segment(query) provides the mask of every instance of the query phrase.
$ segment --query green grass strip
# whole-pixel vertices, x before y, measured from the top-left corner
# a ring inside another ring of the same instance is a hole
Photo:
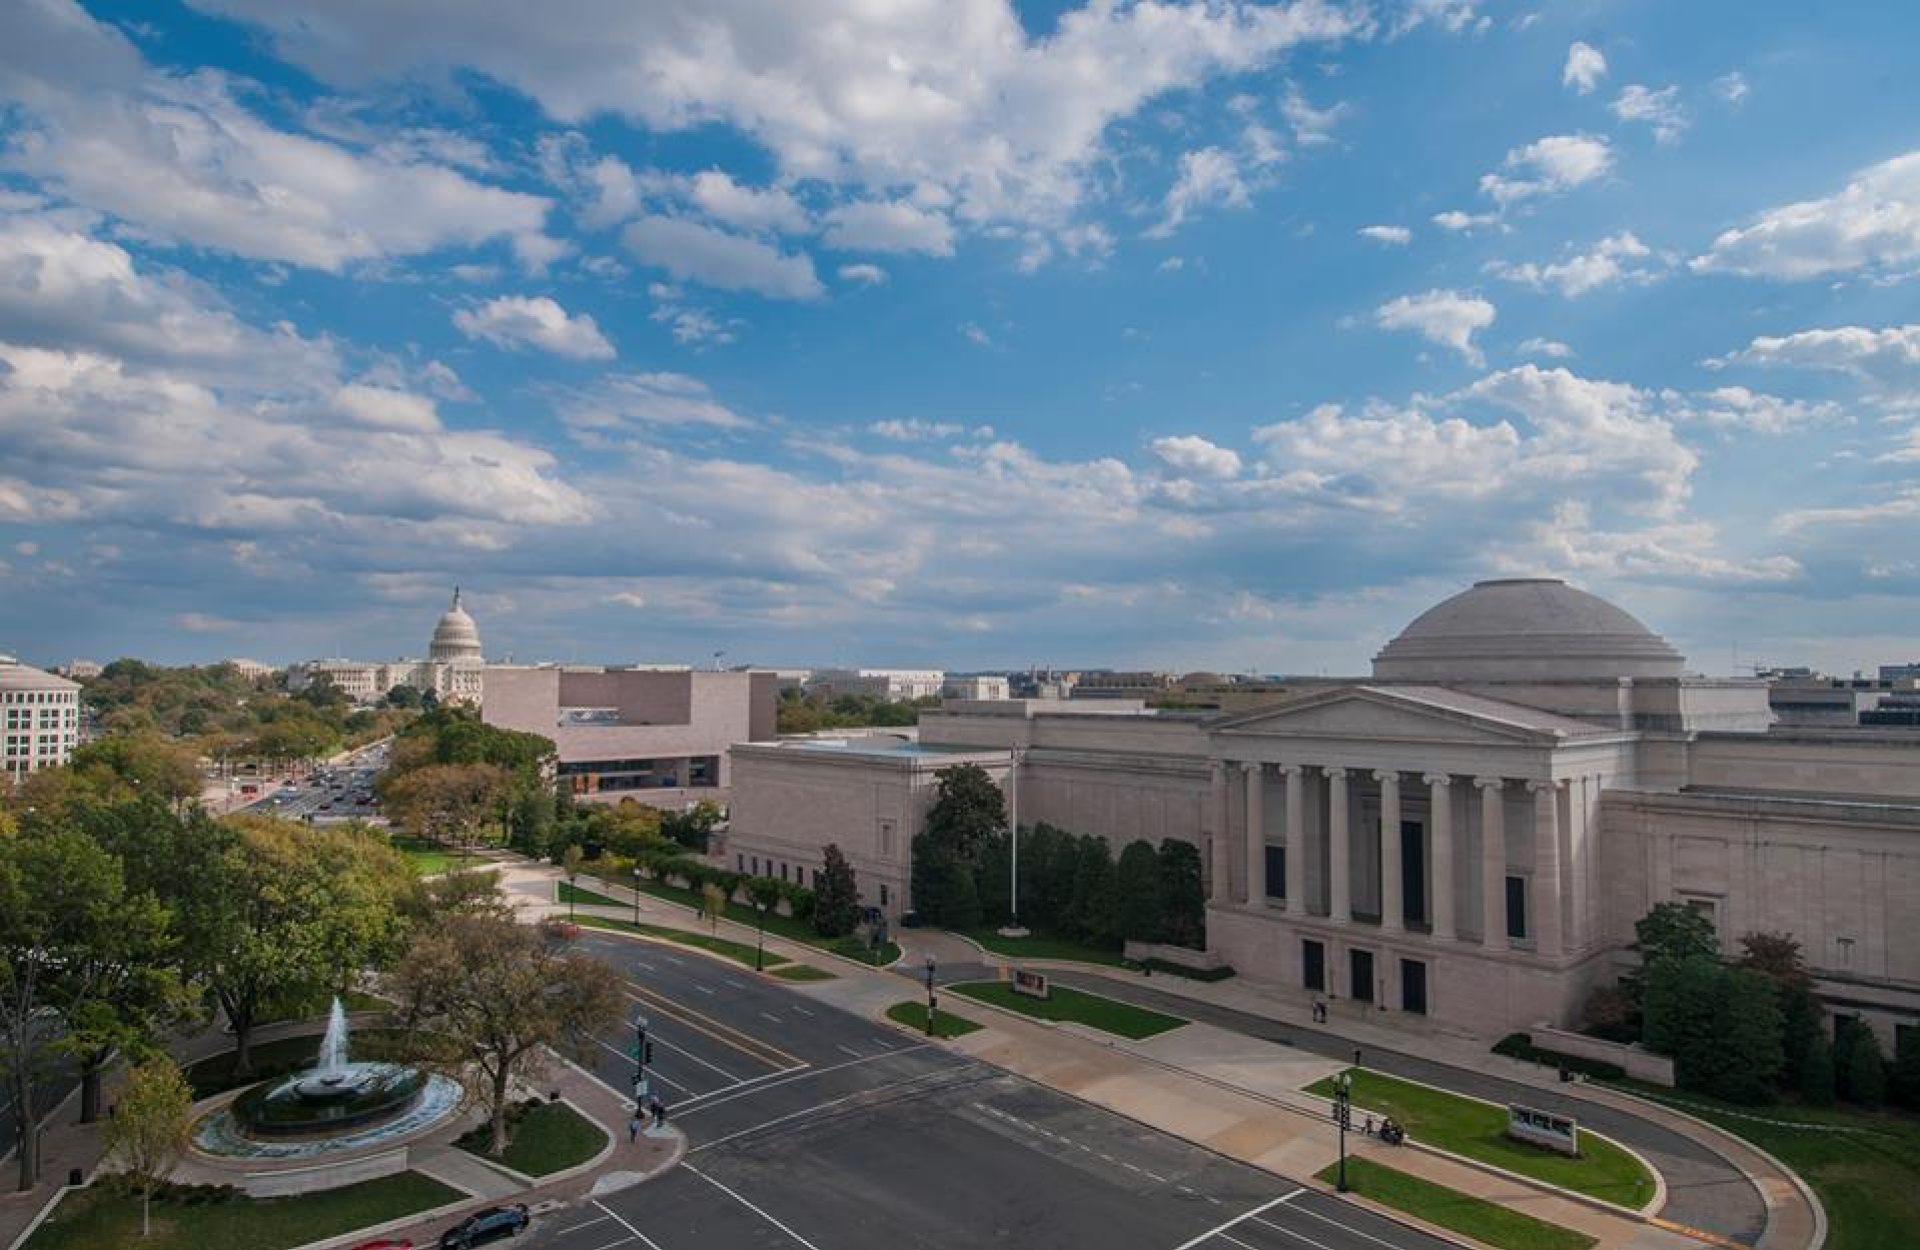
[[[934,1037],[945,1039],[958,1037],[980,1030],[983,1026],[969,1019],[936,1008],[934,1015]],[[885,1014],[891,1020],[924,1033],[926,1029],[927,1012],[925,1002],[905,1001],[888,1008]]]
[[[810,965],[793,963],[769,970],[771,975],[793,982],[817,982],[837,979],[836,974]]]
[[[1016,993],[1008,982],[974,982],[948,986],[955,993],[1040,1019],[1077,1023],[1133,1040],[1140,1040],[1186,1025],[1187,1020],[1061,986],[1052,986],[1050,998],[1043,999]]]
[[[524,1175],[542,1177],[592,1160],[609,1140],[605,1131],[564,1103],[548,1102],[524,1109],[512,1120],[508,1145],[496,1161]],[[483,1124],[456,1140],[456,1146],[473,1154],[485,1156],[490,1140],[490,1126]]]
[[[1095,946],[1073,939],[1036,932],[1025,938],[1001,936],[994,928],[982,927],[963,931],[964,936],[996,954],[1017,959],[1042,959],[1083,962],[1109,966],[1122,966],[1126,962],[1118,950]]]
[[[810,922],[770,911],[764,918],[765,933],[866,963],[875,963],[875,955],[858,935],[828,938],[815,931]],[[639,890],[647,896],[676,903],[698,912],[705,910],[702,892],[643,879]],[[752,928],[758,928],[760,921],[752,907],[738,902],[730,902],[724,910],[724,919]],[[877,954],[881,966],[899,958],[900,948],[892,942],[886,942]],[[632,904],[608,900],[618,907]],[[621,881],[622,886],[631,888],[631,882]]]
[[[1587,1250],[1597,1244],[1594,1238],[1408,1174],[1364,1158],[1350,1157],[1346,1163],[1348,1185],[1354,1193],[1501,1250]],[[1320,1180],[1335,1185],[1340,1165],[1336,1161],[1318,1174]]]
[[[628,921],[581,915],[576,921],[580,926],[653,937],[673,943],[710,952],[739,962],[750,968],[756,966],[756,947],[713,935],[645,924],[635,925]],[[773,951],[766,951],[763,967],[770,969],[791,962]]]
[[[556,900],[563,904],[597,905],[617,907],[627,907],[631,904],[591,890],[582,888],[565,881],[557,881]]]
[[[337,1236],[465,1199],[467,1195],[420,1173],[408,1172],[322,1192],[272,1199],[236,1199],[225,1202],[189,1205],[157,1200],[152,1207],[153,1235],[141,1237],[141,1204],[138,1198],[100,1184],[69,1194],[25,1244],[25,1250],[98,1250],[102,1247],[140,1247],[144,1250],[279,1250]]]
[[[1364,1069],[1350,1069],[1354,1078],[1352,1099],[1355,1107],[1389,1116],[1423,1143],[1538,1180],[1635,1209],[1643,1207],[1656,1193],[1655,1178],[1633,1155],[1583,1127],[1579,1134],[1581,1156],[1571,1157],[1506,1137],[1509,1115],[1504,1105],[1494,1105]],[[1330,1077],[1308,1087],[1307,1092],[1329,1098],[1333,1095]]]

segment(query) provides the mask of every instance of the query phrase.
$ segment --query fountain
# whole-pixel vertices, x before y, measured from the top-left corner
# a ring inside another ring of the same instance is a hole
[[[340,999],[335,997],[315,1066],[292,1076],[270,1080],[247,1089],[224,1108],[199,1121],[193,1144],[203,1153],[243,1158],[291,1160],[391,1143],[426,1130],[460,1106],[462,1087],[448,1078],[403,1064],[350,1060],[348,1022]]]

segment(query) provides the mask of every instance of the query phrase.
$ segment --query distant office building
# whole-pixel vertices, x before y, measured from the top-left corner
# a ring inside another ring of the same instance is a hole
[[[678,807],[705,797],[724,801],[732,772],[726,753],[731,744],[775,738],[779,680],[773,672],[722,672],[605,667],[499,665],[488,668],[481,714],[486,723],[549,737],[557,744],[559,778],[576,797],[633,797],[659,806]]]
[[[819,692],[830,695],[861,695],[892,701],[901,701],[940,697],[945,678],[941,670],[905,670],[861,668],[815,670],[806,686],[809,693]]]
[[[0,770],[16,781],[30,772],[68,763],[80,729],[79,683],[21,663],[12,656],[0,655]]]
[[[1874,727],[1897,727],[1920,728],[1920,691],[1905,690],[1890,693],[1882,697],[1874,708],[1863,710],[1859,715],[1859,723],[1863,726]]]
[[[1878,671],[1880,680],[1885,683],[1920,681],[1920,660],[1912,663],[1880,666]]]
[[[83,681],[97,677],[103,672],[103,665],[90,660],[76,659],[67,664],[57,667],[56,671],[59,675],[75,681]]]
[[[481,699],[486,665],[476,621],[463,609],[461,592],[456,586],[451,605],[435,625],[426,660],[401,659],[390,662],[324,659],[293,665],[289,670],[289,689],[299,692],[323,676],[358,704],[376,703],[396,687],[407,687],[435,695],[441,702],[478,703]]]
[[[233,658],[222,662],[235,670],[241,676],[250,680],[256,680],[274,675],[279,671],[278,667],[255,660],[243,658]]]
[[[941,693],[946,698],[969,700],[1006,700],[1009,696],[1009,682],[1006,677],[995,675],[949,676],[944,680]]]

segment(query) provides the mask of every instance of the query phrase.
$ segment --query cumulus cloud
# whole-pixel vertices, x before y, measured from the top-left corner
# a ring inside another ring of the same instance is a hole
[[[675,278],[726,290],[754,292],[771,298],[805,300],[816,298],[824,291],[808,255],[783,253],[776,245],[754,238],[729,233],[702,223],[668,216],[648,216],[629,223],[621,237],[630,253],[644,263],[664,269]]]
[[[1715,94],[1728,105],[1736,108],[1742,104],[1751,92],[1750,84],[1742,73],[1735,71],[1722,76],[1714,80],[1712,87]]]
[[[614,358],[616,351],[589,314],[571,316],[557,302],[547,297],[501,296],[477,306],[456,311],[452,321],[465,336],[511,350],[529,347],[577,360],[604,360]]]
[[[1433,215],[1432,222],[1444,230],[1457,233],[1466,233],[1476,229],[1497,225],[1500,217],[1496,213],[1473,214],[1458,210],[1446,210]]]
[[[1604,56],[1599,50],[1584,42],[1576,41],[1570,45],[1562,73],[1562,85],[1573,89],[1583,95],[1589,94],[1597,88],[1600,80],[1607,73],[1607,66]]]
[[[1705,363],[1717,369],[1737,363],[1842,373],[1867,382],[1883,393],[1897,394],[1904,391],[1920,393],[1920,324],[1874,328],[1855,326],[1810,329],[1783,336],[1758,336],[1745,348]]]
[[[1920,262],[1920,152],[1916,150],[1858,172],[1840,191],[1828,197],[1789,204],[1763,212],[1753,223],[1722,232],[1707,251],[1689,263],[1696,272],[1798,280],[1845,272],[1903,270]]]
[[[1503,278],[1539,289],[1553,288],[1568,297],[1576,297],[1607,286],[1651,283],[1660,275],[1655,263],[1649,264],[1655,253],[1630,232],[1622,232],[1600,240],[1589,252],[1571,255],[1565,260],[1546,264],[1493,262],[1488,269]]]
[[[1483,356],[1473,339],[1474,335],[1492,324],[1498,314],[1495,306],[1485,299],[1451,290],[1434,289],[1421,294],[1400,296],[1375,309],[1375,322],[1381,329],[1412,330],[1430,341],[1453,350],[1475,366],[1483,363]]]
[[[1410,243],[1412,236],[1411,232],[1407,227],[1382,225],[1372,225],[1360,228],[1357,232],[1359,236],[1391,246],[1405,246]]]
[[[1297,86],[1291,86],[1282,102],[1282,114],[1291,128],[1296,142],[1303,147],[1331,144],[1334,140],[1334,128],[1351,111],[1347,104],[1339,103],[1325,109],[1315,108]]]
[[[659,427],[705,427],[718,430],[742,430],[756,423],[717,400],[704,382],[687,374],[668,372],[610,374],[589,386],[549,390],[553,405],[565,426],[587,441]]]
[[[1162,461],[1177,472],[1224,479],[1237,476],[1241,470],[1241,457],[1234,450],[1219,446],[1202,437],[1189,435],[1157,438],[1151,442],[1151,449]]]
[[[824,241],[828,246],[845,251],[865,251],[889,253],[921,253],[937,256],[951,256],[954,250],[954,228],[943,213],[922,208],[906,200],[860,201],[839,206],[827,213]]]
[[[889,419],[871,423],[867,428],[869,432],[884,438],[900,441],[915,441],[951,438],[966,433],[966,427],[953,422],[936,422],[913,418],[909,419]],[[987,430],[986,435],[991,437],[991,431]]]
[[[1555,359],[1563,359],[1572,357],[1574,353],[1572,348],[1563,342],[1542,337],[1531,337],[1520,343],[1516,350],[1522,354],[1542,356]]]
[[[876,286],[886,284],[889,275],[882,267],[873,264],[861,262],[839,266],[837,273],[841,280],[863,286]]]
[[[1250,201],[1249,186],[1234,155],[1221,148],[1211,146],[1182,153],[1179,163],[1179,174],[1165,196],[1162,221],[1146,232],[1149,237],[1166,237],[1179,227],[1194,209],[1209,206],[1245,207]]]
[[[808,211],[786,190],[781,188],[754,188],[740,184],[724,171],[707,170],[686,179],[686,197],[708,217],[727,225],[750,231],[803,232],[810,227]]]
[[[1638,84],[1632,84],[1623,88],[1610,107],[1615,116],[1623,121],[1645,124],[1652,127],[1657,141],[1664,144],[1675,142],[1688,125],[1688,119],[1678,100],[1679,90],[1676,86],[1654,89]]]
[[[1843,409],[1834,402],[1792,399],[1755,392],[1742,386],[1727,386],[1702,392],[1690,399],[1675,397],[1674,416],[1679,420],[1694,421],[1725,432],[1777,435],[1811,426],[1839,422],[1845,419]]]
[[[1582,134],[1550,135],[1508,152],[1503,162],[1504,174],[1488,173],[1480,179],[1480,190],[1503,206],[1530,197],[1564,192],[1604,176],[1612,168],[1613,154],[1605,138]]]

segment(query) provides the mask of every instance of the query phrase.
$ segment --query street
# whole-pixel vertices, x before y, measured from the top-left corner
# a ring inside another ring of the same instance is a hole
[[[1295,1182],[1273,1176],[894,1029],[853,1016],[727,964],[660,946],[589,934],[580,945],[623,971],[635,1010],[646,1014],[656,1051],[650,1079],[691,1143],[685,1163],[659,1179],[550,1216],[537,1225],[532,1244],[562,1250],[801,1246],[814,1250],[1101,1246],[1105,1250],[1197,1250],[1202,1247],[1308,1250],[1379,1250],[1380,1246],[1439,1250],[1445,1244]],[[630,1089],[632,1032],[626,1027],[596,1046],[595,1071],[616,1088]],[[900,981],[901,999],[917,997],[913,982]]]

